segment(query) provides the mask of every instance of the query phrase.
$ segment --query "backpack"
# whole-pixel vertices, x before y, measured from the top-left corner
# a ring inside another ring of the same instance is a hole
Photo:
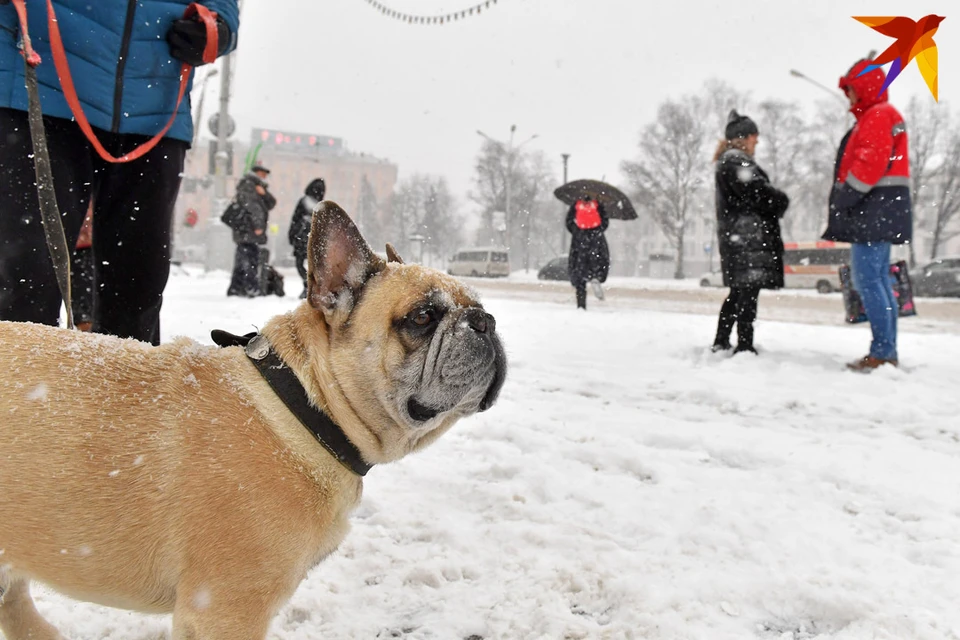
[[[575,221],[578,229],[593,229],[599,227],[602,221],[599,212],[597,201],[577,201],[575,205],[576,211]]]
[[[221,220],[225,225],[234,230],[240,230],[243,222],[243,210],[237,202],[233,200],[221,216]]]

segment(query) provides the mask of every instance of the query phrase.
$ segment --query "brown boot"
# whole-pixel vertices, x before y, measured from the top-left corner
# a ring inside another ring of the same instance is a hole
[[[856,361],[847,364],[848,369],[859,372],[867,373],[884,365],[889,364],[897,368],[899,361],[891,359],[879,359],[868,355]]]

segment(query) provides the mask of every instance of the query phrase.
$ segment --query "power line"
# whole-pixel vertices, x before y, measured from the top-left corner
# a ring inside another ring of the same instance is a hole
[[[431,16],[410,14],[392,9],[377,0],[365,0],[371,6],[385,16],[410,24],[423,25],[442,25],[480,15],[484,9],[489,10],[492,5],[496,5],[499,0],[487,0],[466,8],[454,12]]]

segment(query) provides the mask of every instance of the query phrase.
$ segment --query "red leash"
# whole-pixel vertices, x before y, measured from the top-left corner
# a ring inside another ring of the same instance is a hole
[[[111,155],[101,144],[83,112],[70,71],[57,20],[51,0],[47,0],[48,24],[52,56],[61,84],[64,96],[78,125],[102,159],[111,163],[124,163],[138,159],[154,148],[170,129],[176,119],[178,110],[184,96],[192,67],[184,62],[181,69],[179,90],[173,114],[163,129],[150,140],[130,152],[118,158]],[[218,42],[216,14],[200,4],[192,3],[187,8],[183,18],[197,16],[205,26],[207,37],[203,58],[204,63],[212,63],[217,59]],[[34,68],[41,63],[40,56],[33,50],[28,33],[25,0],[12,0],[19,17],[23,44],[23,53],[28,64]]]

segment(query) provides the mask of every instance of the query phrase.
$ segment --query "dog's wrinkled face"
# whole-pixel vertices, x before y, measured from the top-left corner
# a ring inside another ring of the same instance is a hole
[[[404,431],[401,447],[407,452],[427,444],[451,426],[457,419],[490,408],[496,399],[505,379],[506,359],[494,317],[485,311],[473,292],[451,276],[417,265],[405,265],[389,245],[386,262],[371,251],[344,211],[329,201],[318,206],[311,232],[308,301],[325,315],[330,331],[330,363],[345,394],[366,424],[395,426]]]

